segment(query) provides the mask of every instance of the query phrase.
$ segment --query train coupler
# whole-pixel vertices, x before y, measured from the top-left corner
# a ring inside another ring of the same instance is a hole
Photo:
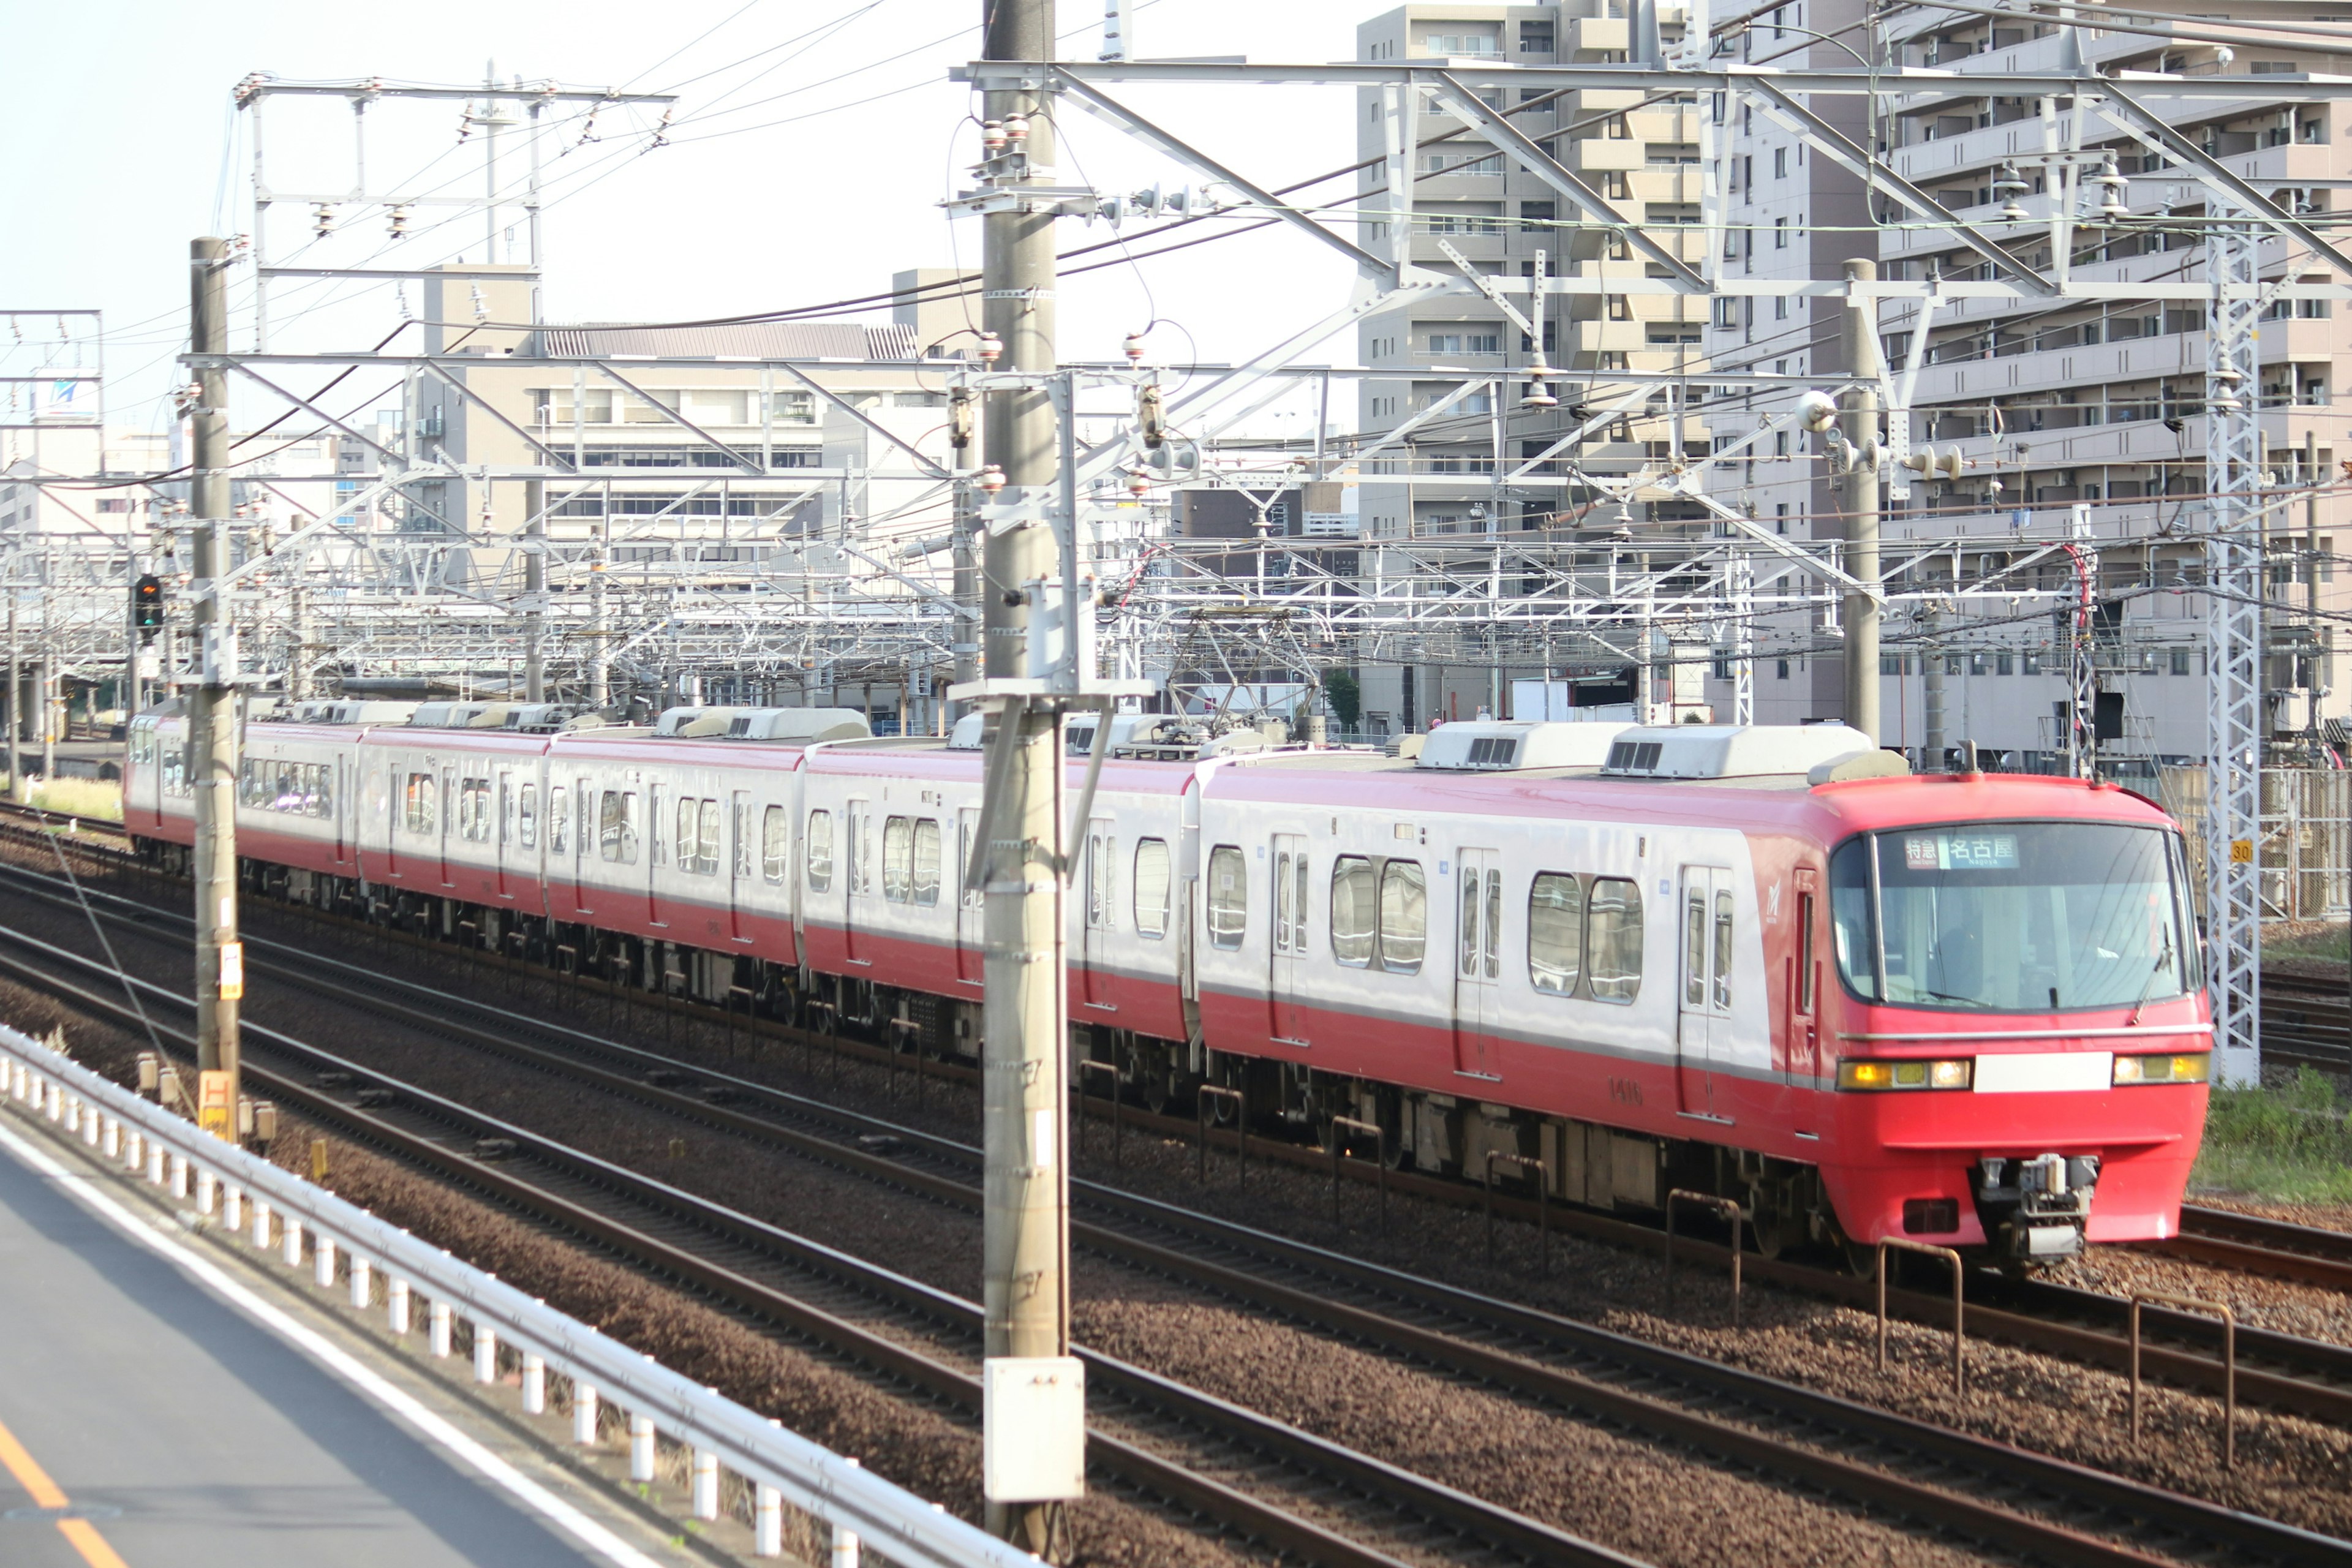
[[[1985,1233],[2006,1257],[2030,1263],[2051,1263],[2079,1256],[2084,1251],[2087,1220],[2102,1165],[2098,1155],[2064,1155],[2048,1152],[2028,1158],[1988,1156],[1979,1160],[1975,1174],[1975,1197]]]

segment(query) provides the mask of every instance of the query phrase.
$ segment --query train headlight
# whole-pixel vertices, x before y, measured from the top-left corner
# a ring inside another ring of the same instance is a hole
[[[2112,1082],[2117,1086],[2147,1084],[2205,1083],[2210,1079],[2210,1052],[2200,1052],[2172,1055],[2118,1055],[2115,1059]]]
[[[1849,1090],[1964,1089],[1972,1082],[1972,1058],[1951,1059],[1847,1060],[1840,1063],[1837,1079],[1838,1089]]]

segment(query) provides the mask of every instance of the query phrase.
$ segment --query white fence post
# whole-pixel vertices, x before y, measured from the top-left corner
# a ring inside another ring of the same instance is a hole
[[[223,1225],[233,1234],[244,1230],[244,1194],[241,1189],[223,1183],[222,1210]]]
[[[484,1385],[495,1384],[498,1378],[497,1337],[495,1331],[477,1321],[473,1324],[474,1374],[476,1383]]]
[[[351,1257],[349,1271],[350,1304],[353,1309],[364,1310],[372,1302],[372,1265],[370,1259],[354,1251]]]
[[[434,1299],[428,1306],[428,1335],[430,1354],[436,1358],[448,1358],[452,1352],[453,1309],[447,1301]]]
[[[572,1385],[572,1442],[579,1446],[592,1446],[597,1441],[599,1395],[594,1386],[574,1378]]]
[[[525,1352],[522,1357],[522,1406],[526,1414],[536,1415],[544,1414],[546,1406],[545,1360],[536,1353]]]
[[[388,1321],[391,1331],[395,1335],[404,1337],[411,1330],[411,1288],[406,1280],[394,1278],[387,1287]]]
[[[754,1524],[755,1528],[754,1556],[769,1560],[782,1556],[782,1494],[778,1489],[763,1483],[755,1486]]]
[[[253,1206],[252,1245],[258,1248],[266,1249],[270,1244],[272,1211],[268,1203],[257,1197]]]
[[[289,1215],[283,1217],[283,1260],[289,1268],[299,1267],[302,1258],[302,1227],[297,1219]],[[331,1282],[331,1263],[330,1263],[330,1282]]]
[[[628,1421],[630,1442],[630,1479],[633,1482],[648,1483],[656,1479],[656,1425],[650,1416],[631,1413]]]
[[[336,1243],[321,1231],[314,1237],[314,1283],[319,1289],[331,1289],[335,1283],[336,1265]]]
[[[719,1468],[717,1455],[697,1447],[692,1456],[692,1514],[695,1519],[706,1521],[715,1521],[719,1516]]]

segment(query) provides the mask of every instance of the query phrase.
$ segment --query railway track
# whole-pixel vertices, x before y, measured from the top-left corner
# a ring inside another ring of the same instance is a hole
[[[2227,1553],[2234,1562],[2352,1563],[2346,1544],[1852,1403],[1095,1184],[1078,1182],[1077,1246],[1273,1315],[1468,1380],[1507,1387],[1525,1398],[1770,1472],[1872,1510],[1927,1521],[1948,1534],[2048,1562],[2122,1563]],[[595,1084],[672,1113],[785,1143],[798,1152],[965,1209],[976,1208],[979,1152],[969,1146],[486,1004],[442,995],[415,983],[306,953],[298,965],[274,943],[249,936],[249,965],[273,978],[335,994],[525,1064]]]
[[[981,1310],[979,1306],[479,1112],[271,1028],[247,1023],[245,1074],[254,1088],[328,1128],[532,1221],[685,1287],[824,1355],[971,1420],[980,1415]],[[1637,1560],[1081,1346],[1088,1374],[1090,1474],[1293,1561],[1362,1568],[1441,1562],[1640,1568]],[[130,1005],[61,974],[121,984],[110,969],[19,932],[7,932],[18,949],[0,964],[83,1008],[136,1025]],[[131,980],[149,1005],[192,1011],[190,1000],[152,982]],[[193,1036],[158,1022],[169,1049],[192,1053]]]
[[[1972,1332],[2118,1372],[2130,1364],[2125,1300],[2035,1282],[2010,1281],[1986,1269],[1972,1271],[1969,1283]],[[2352,1426],[2352,1352],[2324,1342],[2242,1327],[2237,1332],[2240,1400]],[[2225,1388],[2219,1324],[2198,1314],[2151,1306],[2144,1310],[2143,1366],[2156,1378],[2217,1395]],[[1747,1276],[1870,1310],[1874,1305],[1874,1283],[1790,1260],[1768,1260],[1750,1255],[1742,1260]],[[2210,1237],[2152,1245],[2194,1260],[2321,1282],[2327,1267]],[[1386,1181],[1400,1192],[1456,1206],[1491,1203],[1496,1213],[1530,1223],[1538,1217],[1532,1201],[1407,1172],[1389,1173]],[[1654,1226],[1551,1205],[1543,1217],[1554,1227],[1613,1245],[1649,1249],[1660,1244]],[[404,1021],[447,1033],[446,1006],[478,1005],[356,965],[343,965],[346,984],[375,992],[385,1002],[397,991],[443,1009],[438,1016],[408,1005]],[[772,1040],[898,1066],[904,1054],[759,1019],[740,1026]],[[0,837],[80,853],[100,868],[121,869],[129,864],[121,850],[85,835],[68,840],[0,818]],[[448,953],[451,947],[301,906],[262,902],[255,907],[338,926],[433,953]],[[1938,1295],[1890,1290],[1889,1310],[1932,1327],[1948,1321],[1948,1303]],[[1246,1157],[1322,1170],[1327,1158],[1312,1149],[1274,1139],[1251,1137]],[[100,889],[83,889],[80,897],[123,918],[163,919],[184,928],[188,917]],[[1142,1131],[1188,1138],[1204,1136],[1192,1121],[1108,1105],[1097,1107]],[[633,1006],[708,1021],[708,1011],[667,997],[630,994]],[[1712,1267],[1727,1268],[1728,1250],[1685,1237],[1677,1256]],[[493,954],[471,953],[475,960],[517,975],[551,973]],[[974,1083],[973,1070],[943,1061],[914,1072]],[[278,977],[317,991],[307,955]],[[563,1049],[584,1050],[595,1037],[582,1031],[558,1031]],[[702,1069],[639,1052],[650,1071]],[[1211,1130],[1205,1136],[1240,1152],[1241,1133]],[[1351,1161],[1334,1175],[1368,1183],[1371,1173]],[[462,1043],[496,1049],[503,1040],[478,1031]],[[46,878],[46,874],[0,861],[0,873]],[[578,984],[620,996],[608,983],[587,979]],[[267,952],[248,932],[249,951]],[[530,1023],[505,1014],[518,1028]]]

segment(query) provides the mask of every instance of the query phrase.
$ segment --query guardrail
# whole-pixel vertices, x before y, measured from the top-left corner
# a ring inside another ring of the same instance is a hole
[[[219,1140],[14,1029],[0,1026],[0,1086],[6,1104],[37,1117],[182,1200],[195,1187],[197,1205],[236,1233],[250,1220],[256,1247],[268,1246],[270,1217],[281,1222],[287,1261],[299,1264],[303,1232],[312,1237],[316,1284],[332,1288],[337,1250],[346,1254],[352,1305],[372,1303],[373,1273],[384,1274],[389,1321],[396,1332],[407,1332],[415,1298],[426,1300],[434,1354],[447,1354],[453,1319],[472,1325],[478,1382],[496,1378],[496,1345],[510,1344],[523,1359],[522,1400],[527,1413],[543,1413],[549,1370],[572,1381],[574,1443],[593,1444],[600,1399],[629,1412],[632,1479],[653,1479],[654,1434],[661,1431],[693,1448],[693,1505],[698,1517],[716,1518],[721,1467],[752,1484],[757,1555],[782,1556],[782,1504],[788,1501],[833,1531],[836,1562],[854,1562],[860,1541],[897,1563],[940,1568],[1033,1568],[1035,1558],[638,1352],[241,1147]]]

